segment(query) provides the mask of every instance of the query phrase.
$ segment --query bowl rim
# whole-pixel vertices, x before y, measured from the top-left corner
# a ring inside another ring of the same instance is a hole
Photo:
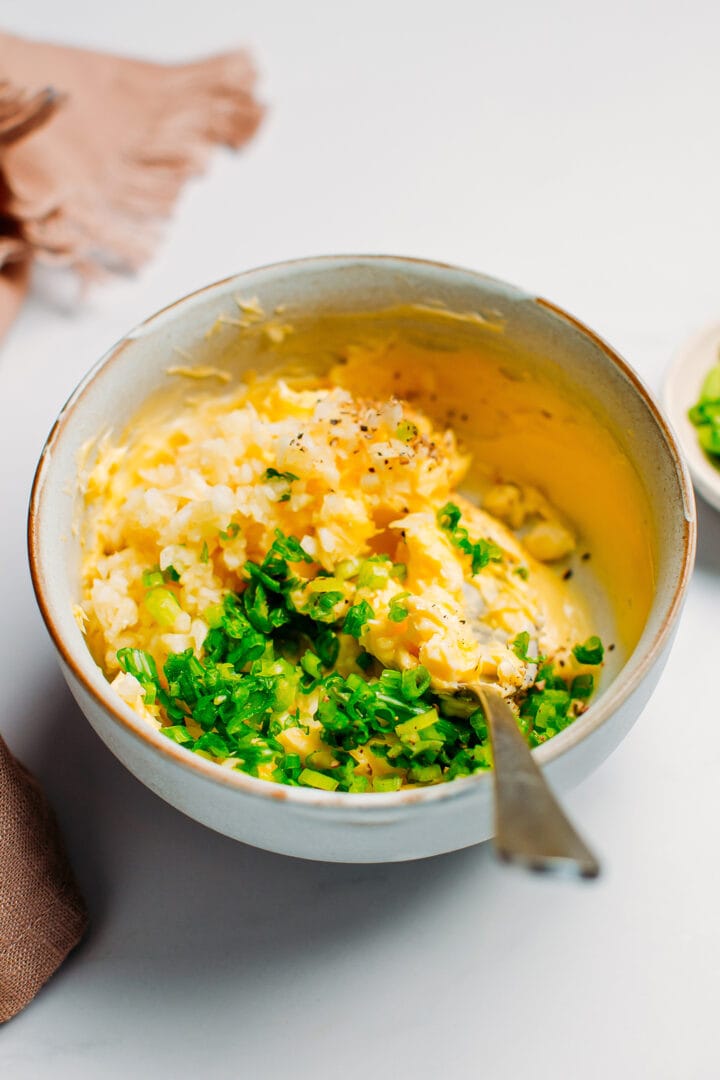
[[[600,698],[580,719],[532,752],[541,767],[559,759],[600,728],[643,682],[666,645],[681,610],[694,562],[697,527],[692,482],[674,433],[641,377],[607,342],[579,320],[554,303],[497,278],[475,270],[435,260],[384,254],[340,254],[302,257],[254,267],[203,286],[159,309],[128,331],[93,364],[65,402],[51,428],[41,452],[31,488],[27,524],[27,540],[31,580],[40,612],[61,660],[86,693],[126,733],[195,777],[272,803],[289,802],[309,810],[336,811],[347,815],[359,810],[364,819],[371,812],[415,804],[428,804],[468,797],[491,782],[491,771],[480,772],[442,784],[383,793],[328,792],[304,787],[292,787],[263,780],[236,769],[228,769],[167,739],[112,692],[111,686],[85,646],[83,657],[67,642],[52,610],[42,566],[40,539],[45,481],[54,450],[66,431],[90,384],[117,365],[129,344],[182,305],[189,305],[209,292],[225,290],[231,283],[241,287],[244,280],[262,274],[354,264],[392,264],[458,273],[481,282],[488,282],[542,307],[592,341],[630,383],[653,420],[669,454],[682,500],[684,522],[680,572],[670,598],[663,606],[662,621],[629,673],[626,668],[637,654],[637,648]]]
[[[697,400],[704,377],[712,364],[718,362],[718,350],[720,346],[720,323],[716,320],[703,326],[675,349],[665,376],[663,388],[663,400],[669,420],[678,442],[682,449],[696,490],[714,509],[720,509],[720,469],[713,464],[700,445],[697,434],[687,415],[688,410]]]

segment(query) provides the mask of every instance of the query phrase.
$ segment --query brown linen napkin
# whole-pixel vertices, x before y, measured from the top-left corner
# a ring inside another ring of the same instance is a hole
[[[109,270],[134,270],[149,255],[156,239],[156,220],[168,214],[187,176],[200,172],[214,143],[239,148],[255,131],[264,113],[253,95],[255,72],[247,54],[240,50],[181,65],[163,65],[62,46],[33,42],[0,33],[0,336],[13,319],[28,286],[30,264],[34,258],[71,266],[87,278]]]
[[[9,1020],[29,1002],[79,941],[87,925],[87,914],[70,869],[52,810],[35,780],[10,753],[0,737],[0,1023]]]

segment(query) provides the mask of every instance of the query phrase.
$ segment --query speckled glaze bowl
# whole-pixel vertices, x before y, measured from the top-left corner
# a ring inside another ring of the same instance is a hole
[[[592,332],[552,304],[480,274],[440,264],[394,257],[341,256],[301,260],[254,270],[210,286],[168,307],[129,333],[101,359],[72,395],[49,435],[37,469],[29,513],[29,554],[34,590],[72,693],[96,732],[135,776],[172,805],[217,831],[265,849],[311,859],[344,862],[379,862],[417,859],[473,845],[492,836],[492,776],[486,773],[427,788],[379,794],[343,794],[277,785],[220,766],[186,750],[153,730],[115,695],[88,650],[71,611],[79,597],[78,462],[80,451],[109,428],[117,433],[167,381],[167,368],[182,356],[236,371],[273,365],[273,337],[251,320],[245,337],[217,318],[237,310],[236,296],[257,298],[264,312],[283,311],[282,320],[314,320],[320,352],[323,345],[323,318],[340,313],[372,327],[376,312],[386,328],[393,325],[393,312],[403,312],[404,332],[446,352],[449,383],[456,337],[483,350],[491,338],[527,367],[563,384],[612,428],[618,458],[637,474],[646,494],[647,511],[641,525],[654,552],[653,583],[638,631],[625,656],[607,674],[588,712],[534,753],[554,787],[562,793],[590,773],[621,741],[645,705],[666,662],[693,563],[695,544],[695,513],[691,486],[673,437],[650,395],[627,364]],[[619,609],[633,600],[623,594],[613,599]]]

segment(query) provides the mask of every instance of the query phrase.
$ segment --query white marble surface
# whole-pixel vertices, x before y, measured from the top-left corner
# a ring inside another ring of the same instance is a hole
[[[603,857],[605,876],[589,887],[532,878],[498,867],[486,846],[418,864],[373,867],[327,866],[294,861],[240,846],[183,818],[129,776],[92,733],[64,687],[33,600],[26,565],[23,521],[34,464],[55,413],[83,372],[125,329],[164,303],[211,280],[252,265],[304,254],[356,250],[421,255],[476,267],[549,296],[607,336],[657,390],[673,348],[720,309],[719,7],[714,3],[518,2],[230,2],[121,4],[4,0],[1,22],[17,32],[172,59],[249,42],[257,53],[270,112],[261,134],[243,156],[218,155],[208,176],[188,187],[157,257],[138,278],[97,288],[73,308],[66,287],[44,276],[0,353],[2,655],[3,695],[0,728],[53,797],[93,917],[86,942],[25,1012],[0,1031],[0,1074],[8,1080],[126,1078],[414,1077],[715,1079],[720,1073],[716,1028],[720,945],[718,834],[720,721],[712,675],[719,665],[720,517],[701,505],[699,558],[678,640],[660,687],[632,734],[610,760],[567,800],[571,812]]]

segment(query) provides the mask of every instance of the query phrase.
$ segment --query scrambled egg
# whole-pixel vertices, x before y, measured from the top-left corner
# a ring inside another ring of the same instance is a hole
[[[147,650],[161,669],[169,654],[191,648],[200,655],[208,630],[208,613],[230,591],[244,590],[246,559],[261,563],[279,530],[298,539],[311,562],[297,564],[299,599],[323,588],[324,574],[341,583],[336,619],[364,598],[372,610],[358,642],[346,635],[338,665],[352,671],[361,646],[386,667],[401,669],[424,665],[436,691],[478,679],[495,683],[510,699],[534,679],[533,661],[518,655],[512,644],[518,633],[529,632],[532,655],[538,652],[572,666],[571,646],[589,634],[589,619],[580,598],[558,573],[541,563],[561,560],[574,549],[574,536],[539,493],[502,483],[486,493],[482,509],[457,493],[470,464],[450,430],[439,430],[420,412],[400,400],[378,401],[359,398],[325,380],[298,383],[257,379],[241,389],[189,404],[171,419],[130,429],[119,445],[105,439],[84,482],[86,513],[83,525],[83,602],[78,615],[92,650],[122,698],[158,727],[163,721],[158,705],[145,703],[137,680],[119,667],[117,650],[129,647]],[[450,501],[458,507],[468,537],[498,545],[499,557],[472,574],[471,560],[438,520],[438,511]],[[172,568],[180,576],[170,590],[177,603],[162,620],[147,607],[145,575],[151,567]],[[342,570],[375,554],[407,569],[404,580],[381,574],[362,585]],[[286,745],[304,754],[322,749],[316,730],[297,727],[283,733]],[[312,718],[312,694],[303,707]],[[405,617],[393,618],[402,603]]]

